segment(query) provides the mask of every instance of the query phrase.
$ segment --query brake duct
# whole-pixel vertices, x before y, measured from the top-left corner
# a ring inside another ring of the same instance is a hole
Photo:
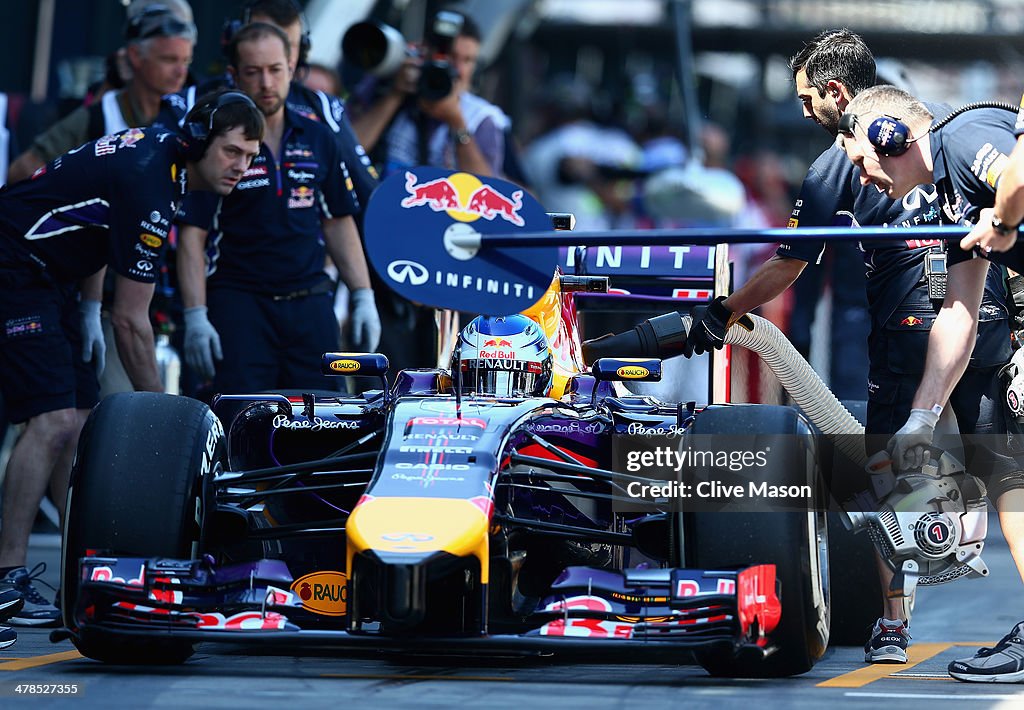
[[[760,316],[747,314],[738,319],[726,333],[725,344],[747,348],[758,355],[813,424],[832,441],[836,449],[854,465],[870,474],[871,489],[844,503],[841,515],[845,526],[856,533],[867,529],[877,549],[894,574],[889,592],[890,596],[911,599],[917,585],[940,584],[964,576],[985,576],[989,572],[980,558],[987,529],[987,521],[984,487],[947,453],[918,470],[894,474],[889,467],[880,465],[877,455],[869,462],[864,449],[864,429],[775,325]],[[682,354],[692,317],[674,312],[652,318],[624,333],[609,335],[584,343],[584,359],[590,363],[600,357],[656,357],[664,359]]]

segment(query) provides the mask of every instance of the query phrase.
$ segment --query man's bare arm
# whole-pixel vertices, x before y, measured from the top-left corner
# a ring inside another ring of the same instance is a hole
[[[723,305],[733,313],[733,317],[737,318],[772,300],[787,290],[795,282],[808,263],[798,259],[774,255],[752,275],[750,279],[724,301]]]
[[[121,361],[136,391],[164,392],[157,368],[153,330],[149,317],[149,307],[155,288],[154,284],[137,282],[119,275],[116,280],[112,319],[118,351]]]
[[[977,320],[983,295],[989,263],[986,259],[977,258],[951,266],[949,270],[946,297],[929,335],[928,348],[924,373],[913,402],[912,408],[929,410],[936,404],[944,405],[966,369],[972,353],[977,331]]]
[[[338,269],[340,280],[352,291],[362,288],[370,288],[371,284],[365,256],[354,220],[349,216],[322,220],[323,233],[328,253]]]

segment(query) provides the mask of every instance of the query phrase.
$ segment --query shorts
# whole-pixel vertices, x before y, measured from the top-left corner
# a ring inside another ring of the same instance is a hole
[[[983,481],[993,502],[1009,490],[1024,489],[1024,458],[1010,452],[1008,432],[1019,438],[1020,426],[1008,413],[1003,402],[1003,383],[997,375],[998,368],[967,369],[951,395],[949,405],[956,416],[964,447],[964,461],[967,471]],[[890,437],[904,425],[909,416],[913,399],[921,379],[920,375],[873,371],[869,378],[866,436],[868,455],[885,447]]]
[[[83,361],[78,306],[74,287],[56,287],[38,283],[18,288],[0,288],[0,392],[3,396],[9,422],[20,423],[46,412],[69,408],[90,409],[99,402],[99,388],[94,365]]]

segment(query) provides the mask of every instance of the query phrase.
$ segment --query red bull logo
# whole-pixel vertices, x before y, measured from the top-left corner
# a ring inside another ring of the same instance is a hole
[[[307,208],[312,207],[314,203],[314,197],[315,193],[313,189],[305,186],[296,187],[291,189],[289,199],[287,205],[288,209]]]
[[[491,339],[485,340],[482,347],[486,347],[503,348],[501,347],[511,348],[513,344],[509,340],[502,338]]]
[[[912,327],[921,325],[925,322],[923,320],[915,316],[912,315],[905,318],[901,321],[901,325],[908,326]]]
[[[436,212],[445,211],[456,221],[469,222],[482,218],[491,221],[499,217],[517,226],[522,226],[526,223],[519,212],[523,207],[521,190],[514,191],[510,197],[503,194],[492,186],[483,184],[473,175],[466,173],[455,173],[450,176],[419,183],[415,174],[406,171],[406,190],[409,196],[401,201],[401,207],[408,208],[426,206]]]

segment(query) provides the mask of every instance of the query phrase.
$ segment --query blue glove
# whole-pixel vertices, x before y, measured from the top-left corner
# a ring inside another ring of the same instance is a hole
[[[188,365],[201,377],[208,380],[213,378],[215,371],[214,359],[219,360],[223,358],[219,335],[207,318],[207,306],[197,306],[184,309],[185,330],[184,341],[185,358]]]
[[[79,309],[81,321],[81,333],[83,344],[82,357],[84,362],[93,361],[97,377],[101,377],[105,364],[105,354],[106,348],[101,319],[101,302],[94,300],[82,300],[79,304]]]
[[[355,289],[351,294],[351,305],[349,319],[351,330],[351,341],[352,349],[358,352],[374,352],[379,344],[381,333],[381,322],[376,308],[373,290],[369,288]]]

